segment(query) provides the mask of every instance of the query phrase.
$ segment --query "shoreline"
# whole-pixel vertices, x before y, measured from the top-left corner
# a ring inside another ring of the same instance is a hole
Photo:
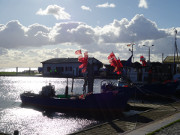
[[[35,74],[21,73],[21,72],[17,74],[16,72],[0,72],[0,77],[3,77],[1,76],[6,77],[40,77],[55,78],[69,78],[80,79],[84,79],[84,77],[82,76],[78,77],[68,76],[62,76],[54,75],[44,76],[41,74]],[[105,77],[99,76],[95,76],[94,79],[118,79],[121,77],[119,76],[109,76]]]

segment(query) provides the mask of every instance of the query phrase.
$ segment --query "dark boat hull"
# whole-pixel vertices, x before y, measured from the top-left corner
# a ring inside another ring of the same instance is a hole
[[[91,94],[85,97],[85,99],[75,98],[65,98],[49,97],[45,97],[38,95],[30,95],[32,96],[25,94],[26,93],[20,95],[21,99],[23,104],[30,105],[35,107],[39,107],[44,108],[50,110],[66,111],[71,112],[69,111],[84,112],[121,112],[125,110],[127,106],[127,102],[129,98],[129,93],[120,91],[115,93],[112,92],[95,94]]]
[[[135,84],[134,86],[130,87],[118,87],[119,90],[124,90],[129,91],[129,92],[131,96],[131,97],[148,98],[148,97],[153,98],[166,98],[174,96],[176,96],[177,92],[177,88],[179,84],[179,82],[171,82],[164,84],[160,83],[148,84],[144,84],[140,86],[139,86]]]

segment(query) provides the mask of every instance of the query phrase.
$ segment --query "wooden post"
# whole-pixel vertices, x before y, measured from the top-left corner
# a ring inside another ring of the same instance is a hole
[[[18,67],[16,67],[16,76],[18,73]]]
[[[93,66],[94,68],[93,63],[93,62],[89,63],[88,64],[88,93],[93,93],[94,77],[94,71]]]
[[[71,94],[73,94],[73,90],[74,80],[74,71],[73,69],[73,74],[72,81]]]
[[[65,88],[65,96],[67,99],[68,95],[68,77],[67,80],[67,84]]]

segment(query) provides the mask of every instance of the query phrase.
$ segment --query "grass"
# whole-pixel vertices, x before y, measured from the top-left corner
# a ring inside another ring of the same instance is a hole
[[[16,72],[0,72],[0,76],[13,76],[17,75]]]
[[[0,72],[0,76],[32,76],[36,75],[36,73],[32,73],[28,74],[30,73],[18,72],[19,73],[13,72]]]
[[[175,121],[171,123],[170,123],[167,125],[163,127],[161,127],[161,128],[154,131],[150,133],[146,134],[147,135],[153,135],[158,132],[176,123],[180,122],[180,119]]]

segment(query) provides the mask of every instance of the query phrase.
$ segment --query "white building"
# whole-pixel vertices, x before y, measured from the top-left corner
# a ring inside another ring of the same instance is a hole
[[[148,72],[145,66],[143,69],[143,67],[141,68],[129,67],[128,70],[127,74],[126,74],[128,78],[130,78],[131,81],[136,83],[139,82],[143,82],[148,79],[145,78],[148,78]]]
[[[41,62],[43,67],[42,71],[44,76],[56,75],[57,76],[80,76],[82,75],[81,70],[80,68],[79,70],[79,65],[81,65],[81,64],[78,60],[78,58],[54,58]],[[102,66],[102,63],[98,60],[94,58],[88,58],[88,62],[91,63],[95,64],[93,65],[94,69],[94,73],[97,74],[99,70]]]

